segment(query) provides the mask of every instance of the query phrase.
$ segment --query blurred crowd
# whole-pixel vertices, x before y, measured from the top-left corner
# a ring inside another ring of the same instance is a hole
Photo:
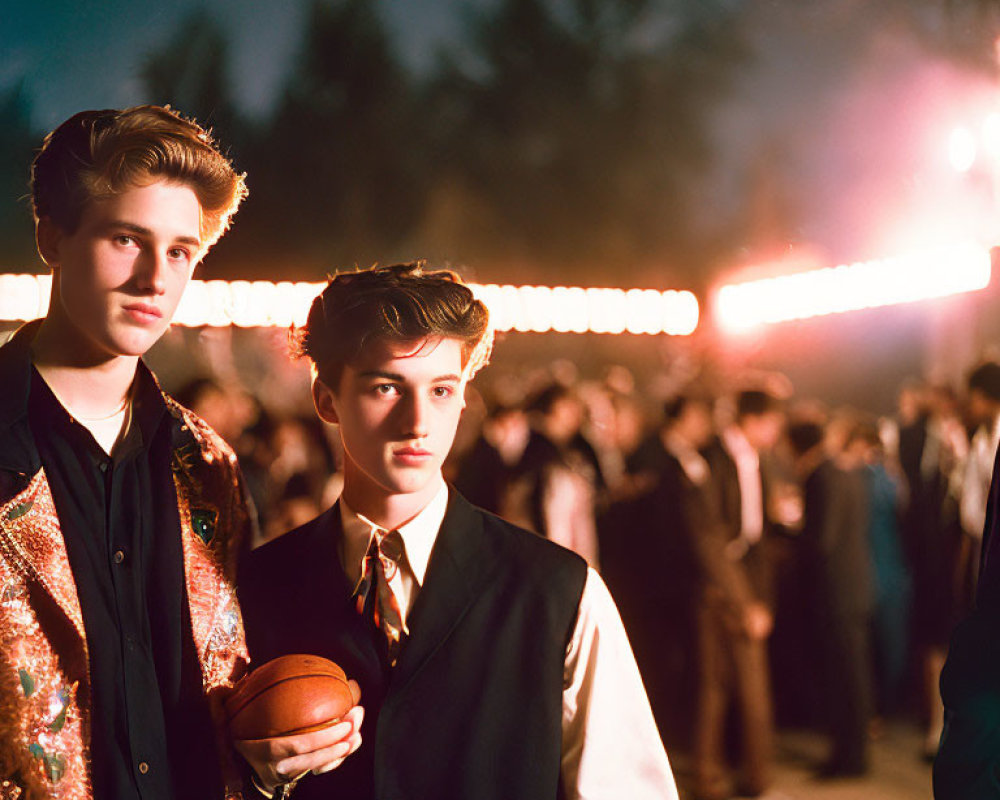
[[[558,362],[528,375],[506,376],[470,394],[446,475],[472,502],[575,550],[602,574],[621,611],[663,736],[670,750],[690,753],[693,795],[704,800],[765,792],[770,779],[774,725],[814,726],[829,735],[829,758],[816,768],[822,776],[861,775],[868,769],[868,746],[889,717],[918,718],[926,733],[922,757],[933,758],[944,719],[937,686],[953,625],[970,609],[994,455],[1000,438],[1000,363],[986,362],[973,369],[962,387],[910,382],[900,388],[896,413],[882,417],[854,408],[830,408],[817,400],[797,397],[779,376],[719,393],[693,383],[661,400],[642,395],[626,368],[610,367],[601,380],[582,380],[571,363]],[[200,378],[175,394],[234,444],[261,520],[262,537],[274,537],[312,518],[336,499],[341,487],[338,439],[310,413],[299,416],[269,412],[247,392]]]

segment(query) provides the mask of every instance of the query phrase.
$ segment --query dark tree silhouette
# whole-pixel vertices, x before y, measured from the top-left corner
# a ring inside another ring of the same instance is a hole
[[[436,149],[442,174],[483,202],[493,225],[475,224],[468,228],[480,237],[484,228],[493,233],[476,242],[460,241],[458,249],[494,263],[520,263],[534,275],[549,273],[549,279],[593,279],[644,263],[674,261],[680,270],[696,244],[687,235],[684,192],[709,160],[707,115],[726,87],[728,77],[747,53],[737,37],[733,14],[712,3],[585,0],[560,5],[545,0],[507,0],[471,19],[472,58],[447,62],[429,94],[441,124],[435,127],[451,139]]]
[[[260,198],[251,215],[255,224],[266,224],[278,247],[297,263],[296,269],[317,275],[332,267],[392,258],[396,246],[405,238],[423,202],[419,173],[421,138],[413,123],[411,86],[397,61],[374,5],[366,0],[316,1],[310,9],[303,46],[273,124],[252,155],[251,192]]]
[[[188,15],[171,38],[161,47],[148,56],[141,73],[150,101],[159,104],[169,104],[204,125],[212,128],[218,137],[232,147],[237,147],[245,138],[245,126],[236,110],[227,69],[228,45],[223,29],[207,10],[199,9]]]
[[[249,175],[250,196],[232,233],[223,240],[205,267],[211,275],[318,277],[332,268],[422,255],[474,265],[493,280],[608,281],[608,275],[648,265],[652,280],[672,284],[684,279],[685,266],[700,263],[704,248],[687,225],[686,191],[709,163],[708,117],[746,53],[727,5],[689,0],[506,0],[468,12],[468,37],[441,57],[438,71],[421,85],[401,67],[375,5],[368,0],[314,0],[307,15],[301,50],[272,119],[256,127],[239,118],[230,99],[225,72],[225,36],[203,11],[189,17],[171,40],[149,58],[144,73],[152,101],[170,103],[213,127]]]
[[[19,83],[0,96],[0,240],[4,244],[0,258],[0,271],[27,271],[41,264],[35,253],[29,191],[29,168],[35,147],[40,143],[30,126],[30,107],[23,84]]]

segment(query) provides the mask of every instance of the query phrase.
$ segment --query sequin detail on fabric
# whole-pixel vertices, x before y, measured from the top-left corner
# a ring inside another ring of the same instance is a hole
[[[202,671],[203,683],[215,725],[220,753],[225,753],[223,767],[227,797],[239,798],[241,794],[240,772],[233,759],[227,734],[222,702],[234,683],[245,673],[249,660],[243,625],[235,592],[235,570],[237,556],[242,545],[252,534],[253,524],[234,454],[225,442],[194,414],[165,395],[168,409],[192,435],[193,440],[176,448],[173,453],[172,468],[180,518],[185,574],[193,636]]]
[[[0,740],[3,744],[0,755],[0,798],[36,797],[57,800],[85,800],[91,798],[83,717],[80,706],[80,680],[86,680],[86,653],[80,609],[51,494],[43,472],[35,476],[26,489],[0,507]],[[54,645],[42,630],[31,602],[30,582],[43,588],[66,614],[70,629],[80,638],[57,653]],[[70,679],[64,669],[78,678]]]

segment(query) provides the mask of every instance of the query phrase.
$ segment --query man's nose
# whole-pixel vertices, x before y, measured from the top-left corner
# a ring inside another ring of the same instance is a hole
[[[423,438],[429,434],[428,423],[429,401],[418,393],[412,393],[408,399],[406,410],[406,433],[414,438]]]
[[[166,290],[166,275],[168,266],[166,253],[148,249],[143,251],[136,261],[136,283],[139,289],[161,296]]]

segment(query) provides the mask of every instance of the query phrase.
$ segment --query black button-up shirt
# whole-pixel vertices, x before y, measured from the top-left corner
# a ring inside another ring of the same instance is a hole
[[[222,797],[222,786],[211,718],[202,690],[201,672],[194,646],[185,583],[177,499],[170,466],[174,420],[148,370],[141,363],[134,383],[131,421],[110,458],[86,428],[74,420],[33,368],[28,420],[53,496],[77,589],[86,632],[92,699],[90,721],[94,793],[96,798],[190,799]]]

